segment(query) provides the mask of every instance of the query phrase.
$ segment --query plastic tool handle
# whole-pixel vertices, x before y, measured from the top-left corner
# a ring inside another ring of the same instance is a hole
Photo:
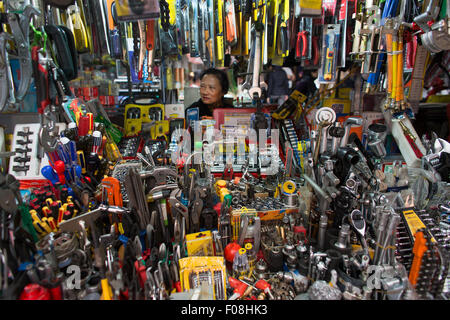
[[[49,105],[50,101],[49,102],[48,84],[48,70],[44,66],[39,63],[39,47],[35,46],[32,49],[32,60],[33,74],[35,81],[36,90],[36,94],[38,109],[38,113],[42,114],[47,106]]]
[[[304,57],[308,56],[307,55],[308,46],[307,31],[301,31],[300,34],[302,42],[302,48],[301,55]]]
[[[59,178],[58,176],[51,166],[47,165],[48,166],[44,166],[41,170],[42,175],[47,179],[54,185],[59,182]]]
[[[65,169],[65,165],[63,161],[59,160],[55,162],[54,167],[56,168],[54,168],[58,176],[59,180],[60,183],[64,185],[66,181],[65,180],[65,174],[64,176]]]
[[[297,36],[296,47],[296,57],[295,55],[296,60],[300,60],[302,55],[301,54],[301,45],[302,35],[300,31]]]
[[[319,53],[318,43],[319,39],[318,36],[313,36],[312,39],[312,46],[314,59],[313,60],[313,65],[316,66],[319,64],[319,58],[320,60]]]

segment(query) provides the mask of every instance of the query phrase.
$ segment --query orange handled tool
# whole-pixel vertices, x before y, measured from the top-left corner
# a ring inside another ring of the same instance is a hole
[[[122,195],[120,189],[120,183],[118,179],[111,177],[107,177],[102,180],[102,187],[106,190],[108,203],[109,205],[113,205],[122,207],[123,205],[123,200]]]
[[[425,253],[428,249],[426,245],[426,239],[425,239],[422,231],[418,231],[414,236],[415,237],[415,241],[413,249],[414,257],[410,271],[409,278],[410,282],[414,287],[416,285],[418,276],[420,271],[422,258]]]

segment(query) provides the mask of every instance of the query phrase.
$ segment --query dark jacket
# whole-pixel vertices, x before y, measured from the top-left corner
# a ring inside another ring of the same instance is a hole
[[[267,95],[268,97],[288,95],[289,93],[289,84],[286,72],[279,66],[273,66],[273,71],[268,73],[267,80],[268,90]]]
[[[185,116],[187,113],[187,112],[189,109],[198,107],[199,109],[199,117],[200,119],[204,116],[212,117],[214,115],[213,114],[208,105],[204,103],[203,103],[201,99],[200,99],[196,102],[195,102],[188,107],[185,111]],[[232,108],[233,106],[232,102],[231,104],[224,99],[222,99],[222,108]]]
[[[296,82],[295,89],[297,90],[308,97],[309,96],[314,94],[317,89],[317,88],[314,83],[314,78],[309,74],[305,74],[301,79]]]

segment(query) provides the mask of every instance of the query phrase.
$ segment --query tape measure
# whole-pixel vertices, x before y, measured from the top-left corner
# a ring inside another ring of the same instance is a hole
[[[296,186],[294,182],[290,180],[288,181],[286,181],[283,185],[283,192],[287,194],[293,194],[296,190]]]

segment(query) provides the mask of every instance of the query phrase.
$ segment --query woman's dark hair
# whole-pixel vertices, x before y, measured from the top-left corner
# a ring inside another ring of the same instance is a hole
[[[218,80],[221,86],[223,94],[227,93],[229,89],[229,82],[227,74],[223,71],[218,69],[212,68],[206,69],[208,70],[203,71],[200,77],[201,81],[205,75],[211,75],[215,76]]]

